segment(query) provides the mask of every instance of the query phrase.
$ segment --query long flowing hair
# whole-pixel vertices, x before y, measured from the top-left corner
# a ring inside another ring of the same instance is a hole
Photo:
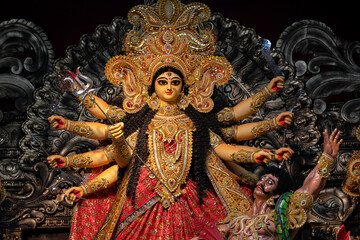
[[[199,202],[202,205],[204,195],[208,186],[208,178],[206,172],[206,157],[210,148],[210,136],[209,129],[221,136],[220,123],[217,121],[215,113],[211,112],[206,114],[198,112],[191,104],[185,109],[185,114],[191,119],[195,126],[195,130],[193,134],[193,149],[192,162],[189,175],[188,177],[196,182],[198,194]],[[137,154],[134,154],[134,161],[132,166],[131,173],[127,188],[127,195],[131,197],[133,206],[135,203],[136,188],[138,184],[140,169],[143,164],[139,157],[145,162],[149,156],[147,128],[156,113],[146,104],[139,112],[126,115],[123,120],[124,124],[124,136],[127,137],[136,131],[138,131],[138,135],[135,150]],[[169,71],[176,73],[182,80],[184,93],[186,94],[188,90],[184,83],[184,76],[178,69],[166,66],[159,69],[154,75],[152,80],[152,84],[149,89],[149,96],[155,91],[154,83],[157,77],[163,73]],[[119,181],[122,180],[123,171],[119,169]]]

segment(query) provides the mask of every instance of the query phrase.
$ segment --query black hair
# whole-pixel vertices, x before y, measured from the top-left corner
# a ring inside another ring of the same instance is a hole
[[[278,178],[278,184],[276,188],[273,192],[276,195],[280,195],[284,193],[292,190],[294,186],[293,185],[291,177],[288,172],[281,168],[279,168],[274,166],[270,166],[265,168],[264,169],[261,173],[261,176],[268,174],[272,174],[274,176]]]

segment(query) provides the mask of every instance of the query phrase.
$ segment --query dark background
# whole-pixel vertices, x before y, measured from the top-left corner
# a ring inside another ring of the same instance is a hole
[[[260,36],[271,40],[274,46],[279,36],[286,28],[296,21],[304,19],[310,19],[320,21],[330,27],[339,38],[350,41],[360,40],[359,20],[360,11],[355,1],[292,0],[267,1],[261,0],[203,0],[211,9],[214,12],[218,12],[228,18],[236,20],[243,26],[253,28]],[[6,0],[0,0],[0,22],[16,18],[20,18],[30,20],[43,29],[48,36],[53,45],[56,58],[63,57],[67,47],[71,45],[77,45],[82,34],[94,33],[96,26],[100,24],[110,24],[112,19],[117,16],[126,17],[131,7],[143,3],[143,0],[105,0],[101,1],[87,0],[30,0],[26,1]]]

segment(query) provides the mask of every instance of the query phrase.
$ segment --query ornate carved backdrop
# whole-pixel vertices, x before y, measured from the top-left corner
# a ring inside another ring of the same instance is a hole
[[[102,145],[102,142],[93,141],[61,131],[53,131],[46,120],[51,114],[58,114],[70,119],[76,120],[97,121],[94,117],[82,108],[74,97],[59,88],[59,77],[67,70],[75,70],[79,65],[83,73],[91,77],[94,81],[95,93],[106,101],[115,104],[122,101],[121,89],[112,85],[106,80],[103,70],[105,64],[110,57],[121,53],[122,36],[132,27],[125,18],[117,17],[108,25],[99,25],[93,34],[83,35],[78,45],[69,47],[64,58],[55,60],[51,44],[42,30],[34,24],[25,20],[10,20],[0,24],[0,96],[1,100],[0,125],[0,178],[7,193],[5,201],[0,205],[0,230],[5,239],[22,238],[51,229],[62,228],[64,233],[69,231],[73,206],[60,195],[53,194],[51,188],[55,186],[63,189],[79,183],[79,175],[85,174],[82,169],[74,169],[68,172],[51,170],[45,161],[48,154],[64,154],[84,152]],[[338,158],[326,187],[322,192],[312,211],[308,225],[301,234],[301,239],[332,239],[337,229],[343,224],[356,235],[360,235],[359,222],[360,214],[356,199],[350,197],[342,192],[341,185],[346,173],[346,163],[360,144],[355,135],[359,120],[359,106],[357,97],[359,80],[359,42],[348,42],[338,39],[335,35],[324,23],[308,20],[293,23],[284,31],[271,51],[272,55],[287,78],[284,90],[264,105],[259,112],[244,121],[256,121],[272,117],[285,110],[289,110],[294,104],[300,91],[304,93],[294,110],[295,116],[293,123],[286,131],[286,144],[297,151],[290,163],[289,170],[298,185],[314,165],[316,157],[321,153],[321,132],[326,128],[331,130],[337,127],[343,132],[344,141]],[[200,27],[211,27],[218,37],[217,55],[225,56],[235,68],[231,81],[217,90],[215,100],[218,106],[233,105],[261,89],[272,77],[271,71],[262,58],[258,35],[255,30],[241,25],[236,21],[227,19],[220,14],[213,14],[210,20]],[[251,146],[272,148],[283,145],[283,130],[246,142]]]

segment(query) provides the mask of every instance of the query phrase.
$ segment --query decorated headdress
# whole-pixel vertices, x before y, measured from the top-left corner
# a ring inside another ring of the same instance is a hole
[[[149,100],[148,89],[151,84],[154,73],[163,66],[172,66],[182,72],[185,84],[189,87],[188,103],[182,107],[186,107],[190,103],[200,112],[208,112],[212,110],[214,104],[210,97],[213,93],[214,85],[223,85],[231,78],[232,68],[229,62],[223,57],[214,56],[216,45],[215,35],[208,29],[197,28],[198,24],[208,20],[211,13],[209,8],[203,3],[193,3],[184,6],[179,0],[159,0],[155,6],[139,5],[131,9],[128,14],[129,22],[142,29],[129,31],[125,38],[123,48],[126,54],[113,57],[106,65],[105,73],[110,82],[117,85],[122,84],[123,90],[126,97],[123,104],[123,109],[129,113],[134,113],[140,110]]]

